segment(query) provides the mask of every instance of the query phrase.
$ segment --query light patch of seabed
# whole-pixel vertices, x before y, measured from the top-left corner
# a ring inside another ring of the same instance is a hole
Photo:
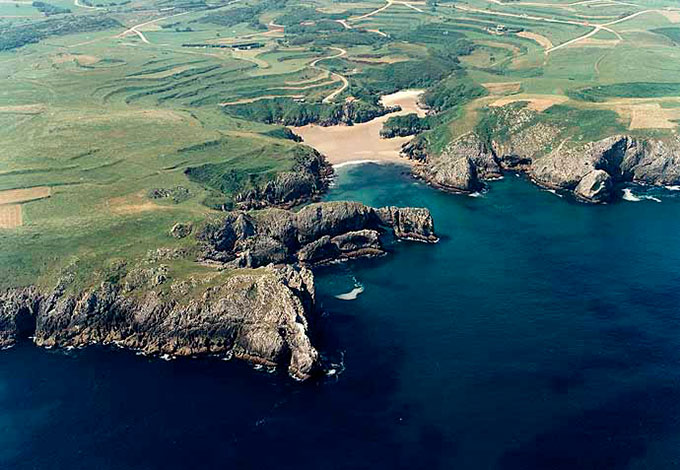
[[[362,284],[357,283],[354,288],[350,291],[346,293],[336,295],[335,298],[347,301],[356,300],[358,296],[364,292],[364,288]]]

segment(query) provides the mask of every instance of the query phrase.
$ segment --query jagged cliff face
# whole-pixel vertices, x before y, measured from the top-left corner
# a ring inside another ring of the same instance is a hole
[[[650,139],[638,139],[624,135],[613,136],[594,142],[576,144],[566,139],[556,143],[559,132],[555,126],[539,122],[526,128],[521,125],[529,119],[532,112],[524,108],[501,110],[502,117],[510,122],[501,141],[493,140],[489,143],[475,133],[469,133],[451,142],[440,155],[423,156],[414,149],[419,160],[424,163],[415,166],[414,173],[436,187],[457,192],[477,192],[485,180],[497,178],[503,169],[526,172],[538,184],[545,187],[569,191],[578,199],[585,202],[599,203],[612,201],[617,195],[617,184],[634,182],[657,185],[671,185],[680,183],[680,139],[676,137],[664,140]]]
[[[385,254],[380,235],[390,231],[398,238],[430,242],[437,241],[430,212],[425,209],[392,207],[377,209],[353,202],[330,202],[309,205],[298,212],[276,209],[248,212],[232,212],[198,230],[197,238],[204,248],[202,257],[217,265],[207,278],[169,281],[163,268],[142,263],[124,272],[116,282],[106,282],[73,292],[67,276],[50,293],[36,288],[12,289],[0,294],[0,349],[10,347],[22,339],[32,338],[36,345],[46,347],[80,347],[92,344],[112,344],[150,354],[181,356],[213,355],[240,359],[266,366],[285,366],[292,377],[304,381],[319,367],[319,355],[310,338],[309,320],[315,313],[314,276],[307,266],[333,261]],[[173,236],[188,237],[192,230],[178,230],[176,225],[172,230]]]
[[[235,195],[235,200],[238,207],[242,209],[250,209],[277,206],[289,208],[318,196],[327,189],[333,170],[322,155],[314,151],[299,157],[291,171],[281,172],[274,179],[247,191]]]
[[[0,296],[0,348],[10,347],[22,338],[33,337],[36,345],[47,347],[79,347],[91,344],[113,344],[151,354],[166,354],[178,356],[213,355],[241,358],[254,363],[271,366],[285,363],[291,376],[300,379],[308,378],[318,363],[318,354],[309,339],[307,314],[312,311],[314,300],[313,276],[308,269],[286,266],[267,268],[259,272],[235,274],[218,285],[201,290],[197,296],[187,299],[169,298],[155,289],[128,292],[121,284],[104,283],[95,288],[75,294],[68,294],[59,288],[50,293],[43,293],[34,288],[11,290]]]
[[[391,207],[376,209],[354,202],[328,202],[309,205],[297,212],[279,209],[269,209],[252,213],[237,211],[229,213],[223,218],[206,225],[197,235],[205,244],[205,258],[228,263],[232,266],[243,267],[256,267],[274,263],[298,263],[306,265],[313,265],[365,256],[377,256],[385,253],[380,234],[390,230],[397,238],[429,242],[437,242],[431,215],[427,209]]]
[[[480,190],[483,186],[482,181],[503,176],[500,166],[494,157],[490,147],[473,134],[467,134],[448,145],[441,155],[429,157],[425,160],[425,164],[416,166],[413,171],[415,175],[427,181],[436,187],[454,192],[472,192]]]

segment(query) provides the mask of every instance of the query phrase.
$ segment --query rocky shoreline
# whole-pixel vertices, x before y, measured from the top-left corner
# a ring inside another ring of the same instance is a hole
[[[216,267],[213,278],[201,281],[193,279],[169,282],[162,269],[150,268],[132,269],[121,274],[116,281],[106,281],[87,289],[74,290],[65,277],[54,290],[47,291],[32,287],[13,289],[0,293],[0,350],[30,337],[37,346],[62,348],[112,344],[151,355],[232,357],[268,367],[285,366],[290,376],[298,380],[308,379],[321,368],[319,354],[313,344],[310,324],[316,311],[314,277],[309,267],[335,261],[387,254],[384,236],[431,243],[437,241],[431,216],[427,209],[386,207],[377,209],[353,202],[327,202],[308,205],[298,212],[272,208],[259,211],[233,211],[207,223],[196,231],[195,237],[200,254],[196,260]],[[190,236],[191,230],[181,230],[180,237]]]
[[[415,140],[403,147],[403,155],[417,162],[412,173],[436,188],[452,192],[471,193],[481,190],[485,182],[502,177],[504,170],[525,173],[534,183],[545,188],[569,192],[578,201],[589,203],[608,203],[620,197],[622,185],[633,183],[663,186],[680,184],[680,139],[676,137],[664,139],[639,138],[626,135],[616,135],[592,142],[573,142],[566,138],[554,146],[558,131],[541,122],[513,133],[504,139],[487,138],[474,132],[467,133],[449,143],[440,155],[429,155],[420,140]],[[524,109],[512,111],[506,118],[522,122]]]
[[[237,193],[234,198],[237,207],[244,210],[263,208],[271,206],[289,208],[317,199],[326,191],[333,174],[332,166],[327,162],[325,157],[315,150],[297,157],[292,170],[278,173],[274,179],[251,189]]]

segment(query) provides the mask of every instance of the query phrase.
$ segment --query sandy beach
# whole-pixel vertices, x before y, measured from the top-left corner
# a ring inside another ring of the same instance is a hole
[[[405,90],[392,94],[383,96],[380,101],[386,106],[401,106],[401,111],[388,114],[364,123],[356,124],[352,126],[341,125],[325,127],[311,124],[292,128],[295,133],[301,136],[306,144],[314,148],[326,156],[329,162],[334,165],[365,161],[376,161],[395,162],[408,164],[410,160],[400,157],[400,151],[403,144],[409,141],[412,137],[400,137],[389,139],[380,138],[380,131],[385,121],[393,116],[417,113],[420,117],[425,116],[425,110],[418,105],[418,99],[424,90]]]

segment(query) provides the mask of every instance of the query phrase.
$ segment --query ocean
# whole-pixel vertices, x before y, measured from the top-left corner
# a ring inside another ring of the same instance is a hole
[[[0,353],[0,469],[129,469],[210,468],[257,469],[435,469],[479,470],[582,469],[668,469],[680,467],[680,191],[631,187],[622,202],[592,207],[540,189],[512,173],[475,197],[442,193],[410,178],[404,166],[367,164],[342,167],[327,200],[358,200],[371,205],[425,206],[431,209],[441,241],[434,245],[394,241],[385,257],[333,265],[316,270],[320,313],[312,320],[315,342],[330,372],[324,377],[299,384],[281,373],[267,373],[235,361],[145,358],[130,352],[97,347],[71,351],[43,350],[26,343]]]

